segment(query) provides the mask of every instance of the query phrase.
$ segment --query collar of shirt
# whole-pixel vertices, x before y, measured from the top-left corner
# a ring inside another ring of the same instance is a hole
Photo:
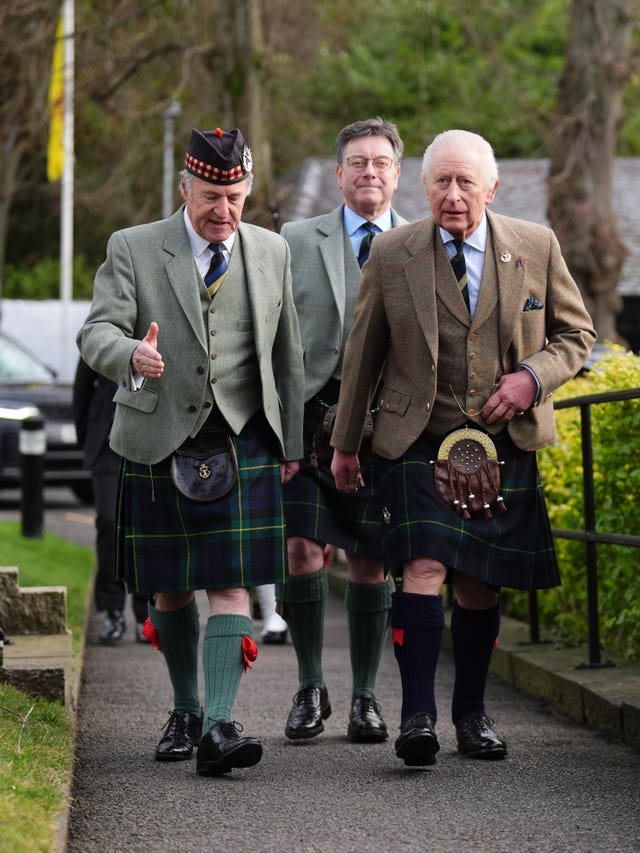
[[[464,252],[467,271],[467,278],[471,317],[474,314],[477,302],[483,271],[488,229],[486,215],[484,213],[478,228],[464,240]],[[440,226],[439,230],[449,257],[452,258],[456,251],[453,242],[454,236]]]
[[[188,215],[186,205],[184,211],[184,220],[191,250],[199,272],[203,278],[208,271],[211,262],[212,252],[209,248],[209,242],[195,231]],[[228,264],[230,259],[231,253],[236,237],[235,230],[222,244],[223,248],[223,252]]]
[[[355,255],[357,258],[360,248],[360,242],[368,231],[362,227],[369,221],[356,213],[345,204],[343,214],[343,219],[344,227],[349,237]],[[392,222],[391,209],[389,208],[376,219],[371,222],[381,231],[389,230],[392,226]]]

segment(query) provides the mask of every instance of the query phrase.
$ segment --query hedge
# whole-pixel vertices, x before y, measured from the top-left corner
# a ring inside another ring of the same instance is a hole
[[[640,398],[591,406],[596,523],[596,531],[604,533],[640,534]],[[600,641],[607,654],[633,661],[640,661],[640,548],[597,544]],[[558,441],[537,454],[552,527],[576,530],[585,530],[580,412],[579,406],[556,410]],[[538,592],[538,603],[541,627],[559,634],[569,642],[587,640],[586,543],[558,538],[556,544],[562,579],[562,587]],[[640,358],[618,346],[607,345],[607,354],[587,372],[565,384],[555,395],[555,401],[628,388],[640,388]],[[528,609],[528,594],[506,591],[503,596],[505,612],[523,619]]]

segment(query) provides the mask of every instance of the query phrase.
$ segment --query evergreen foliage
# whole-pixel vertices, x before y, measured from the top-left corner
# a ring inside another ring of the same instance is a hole
[[[598,533],[639,534],[640,528],[640,398],[600,404],[591,406],[596,524]],[[634,661],[640,660],[640,549],[598,543],[598,585],[600,638],[606,653]],[[555,411],[559,438],[555,444],[538,452],[539,468],[546,495],[552,527],[573,530],[585,530],[580,408],[571,407]],[[575,540],[555,539],[563,586],[537,594],[541,625],[568,638],[583,641],[587,639],[587,585],[585,544]],[[555,395],[556,401],[628,388],[640,388],[640,357],[611,345],[610,352],[589,371],[564,385]],[[518,618],[527,618],[527,594],[504,591],[505,610]]]

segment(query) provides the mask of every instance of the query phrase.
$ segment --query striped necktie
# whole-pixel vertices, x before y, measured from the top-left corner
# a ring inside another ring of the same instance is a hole
[[[455,273],[460,289],[468,309],[470,312],[470,305],[468,289],[468,281],[466,264],[463,249],[464,241],[456,238],[453,242],[457,252],[451,257],[451,264]]]
[[[361,240],[358,257],[358,263],[361,269],[368,258],[372,241],[377,231],[377,227],[368,221],[362,226],[367,232]]]
[[[227,271],[228,267],[224,254],[222,250],[222,245],[217,243],[210,243],[209,246],[213,253],[209,269],[203,280],[211,296],[214,296],[217,291],[222,284],[224,275]]]

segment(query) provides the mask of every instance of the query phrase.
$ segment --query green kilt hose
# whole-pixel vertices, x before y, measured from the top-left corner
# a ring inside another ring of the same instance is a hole
[[[189,500],[177,491],[170,477],[170,457],[152,466],[122,460],[116,519],[116,575],[125,581],[130,592],[157,593],[204,589],[250,587],[258,585],[284,582],[288,568],[277,444],[264,418],[254,417],[237,436],[232,436],[238,457],[238,480],[227,496],[214,501],[201,503]]]
[[[299,471],[283,488],[287,533],[289,537],[301,537],[340,548],[350,553],[377,556],[382,555],[382,536],[383,532],[381,505],[376,492],[377,467],[373,463],[363,466],[362,473],[365,484],[355,495],[343,493],[337,490],[333,476],[330,471],[313,467],[309,461],[313,443],[313,438],[328,406],[338,400],[325,400],[326,391],[321,398],[315,397],[305,405],[303,434],[304,442],[304,458],[301,462]]]
[[[403,562],[418,558],[433,558],[449,567],[493,586],[529,590],[552,587],[560,584],[559,571],[543,492],[538,472],[535,453],[518,450],[505,432],[492,437],[500,461],[501,487],[499,491],[507,508],[506,513],[492,506],[493,519],[477,513],[466,521],[442,499],[436,488],[432,460],[436,460],[441,440],[424,434],[398,460],[386,461],[386,469],[380,480],[380,490],[385,516],[384,557],[385,571],[401,576]]]

